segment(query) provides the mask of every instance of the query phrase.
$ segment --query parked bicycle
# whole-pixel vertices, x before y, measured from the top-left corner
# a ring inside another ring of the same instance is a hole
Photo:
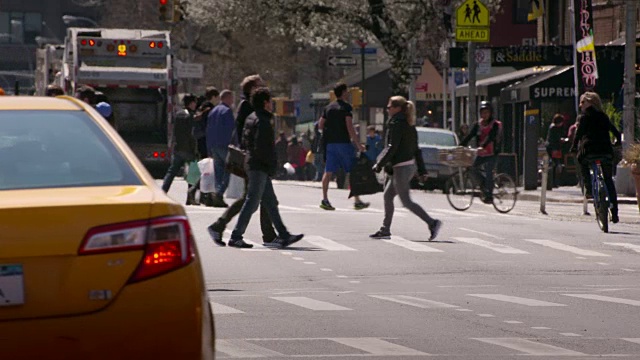
[[[591,178],[593,201],[597,222],[600,228],[603,232],[608,233],[608,229],[611,212],[611,205],[609,199],[609,194],[604,179],[602,168],[602,163],[607,161],[611,162],[613,157],[607,156],[593,156],[585,159],[589,164],[589,169]]]
[[[459,168],[446,182],[445,187],[445,191],[448,201],[453,208],[459,211],[464,211],[470,208],[476,196],[484,201],[484,193],[482,190],[482,185],[485,177],[480,171],[473,166],[477,153],[477,149],[465,148],[460,147],[452,150],[440,150],[439,157],[440,163],[453,167]],[[508,174],[499,173],[494,175],[493,201],[492,205],[499,213],[509,213],[515,206],[517,199],[518,192],[514,181]]]

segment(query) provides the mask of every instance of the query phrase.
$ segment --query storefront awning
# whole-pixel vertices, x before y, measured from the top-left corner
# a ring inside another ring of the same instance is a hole
[[[505,86],[509,83],[537,74],[548,71],[554,68],[554,66],[541,66],[537,67],[532,67],[488,78],[482,80],[476,81],[476,96],[487,96],[490,94],[488,90],[490,86]],[[456,87],[456,97],[467,97],[469,88],[468,84],[463,84]]]
[[[501,99],[502,103],[510,103],[527,102],[531,100],[557,100],[575,97],[575,93],[573,77],[572,66],[554,66],[547,71],[510,85],[501,90]]]

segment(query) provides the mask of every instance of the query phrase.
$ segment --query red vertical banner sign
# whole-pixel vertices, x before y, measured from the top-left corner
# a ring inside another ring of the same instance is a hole
[[[598,71],[595,48],[593,24],[592,4],[592,0],[574,0],[575,34],[576,68],[578,76],[578,95],[586,91],[594,91],[597,83],[598,75]]]

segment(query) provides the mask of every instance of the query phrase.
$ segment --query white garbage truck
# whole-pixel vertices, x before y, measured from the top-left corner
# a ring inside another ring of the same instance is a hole
[[[169,31],[155,30],[131,29],[69,28],[64,43],[64,52],[62,64],[62,73],[58,81],[68,95],[73,95],[82,85],[87,85],[103,93],[112,108],[112,124],[138,157],[153,174],[162,174],[170,162],[174,109],[177,98]]]

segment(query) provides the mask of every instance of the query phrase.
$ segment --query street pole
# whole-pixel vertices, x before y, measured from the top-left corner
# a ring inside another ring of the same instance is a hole
[[[448,111],[447,107],[448,101],[447,97],[448,93],[447,88],[447,67],[443,67],[443,86],[442,97],[443,105],[443,128],[446,129],[448,128],[448,124],[447,120]],[[451,131],[455,131],[452,126]]]
[[[412,74],[411,76],[411,80],[409,86],[409,100],[415,103],[416,101],[416,92],[415,88],[416,76]],[[415,38],[410,41],[410,57],[411,65],[412,69],[414,67],[415,59],[415,52],[416,42]]]
[[[365,123],[365,105],[366,101],[365,100],[367,93],[367,91],[365,91],[365,83],[366,79],[365,74],[365,51],[366,43],[364,42],[360,42],[361,52],[360,50],[361,56],[361,75],[362,93],[361,116],[361,123]],[[362,133],[362,128],[361,131]]]
[[[468,98],[469,96],[468,111],[468,119],[467,123],[474,123],[477,116],[476,88],[476,61],[475,54],[476,46],[475,42],[468,42],[468,55],[469,77]]]
[[[635,69],[636,55],[636,33],[637,21],[636,17],[637,9],[637,1],[628,1],[626,4],[626,24],[625,65],[624,103],[623,111],[624,135],[623,148],[626,150],[633,142],[635,138],[634,130],[635,122],[635,96],[636,90],[635,83],[636,73]]]

